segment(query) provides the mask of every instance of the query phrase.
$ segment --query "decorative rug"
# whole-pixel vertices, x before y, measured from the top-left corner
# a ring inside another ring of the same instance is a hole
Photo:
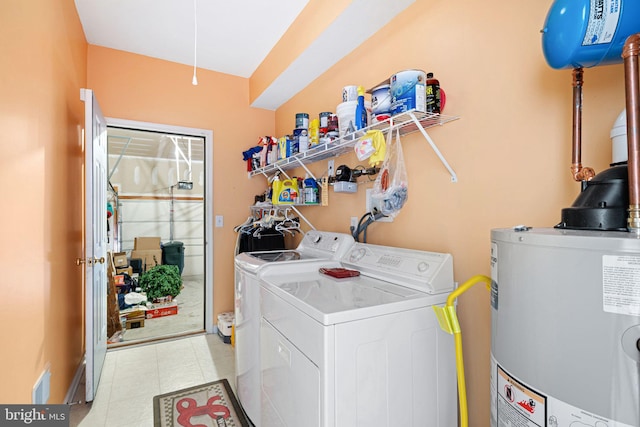
[[[156,396],[153,398],[154,408],[154,427],[249,427],[249,424],[227,380],[223,379],[209,383]]]

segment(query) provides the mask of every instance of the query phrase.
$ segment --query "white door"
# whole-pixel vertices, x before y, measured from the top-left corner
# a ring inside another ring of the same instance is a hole
[[[86,292],[85,309],[86,349],[85,360],[86,402],[93,401],[98,386],[107,348],[107,276],[106,272],[107,246],[107,217],[106,210],[107,168],[107,134],[106,123],[92,90],[81,88],[81,98],[85,103],[85,268],[85,278]]]

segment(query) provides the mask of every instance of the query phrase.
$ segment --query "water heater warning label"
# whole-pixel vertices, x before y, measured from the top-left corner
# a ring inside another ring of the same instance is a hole
[[[640,257],[630,256],[603,255],[603,311],[612,313],[637,316],[640,315]]]
[[[497,379],[496,389],[497,393],[497,427],[545,427],[546,412],[545,408],[546,402],[546,397],[521,383],[507,373],[497,364],[496,380]]]
[[[542,394],[548,390],[535,390],[503,369],[492,353],[491,358],[491,427],[634,427],[631,425],[600,416],[591,412],[577,407],[558,399],[551,394]],[[576,387],[575,397],[583,396],[581,391]]]

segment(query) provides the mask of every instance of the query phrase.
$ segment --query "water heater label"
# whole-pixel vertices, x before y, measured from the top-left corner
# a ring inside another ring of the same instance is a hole
[[[610,43],[613,38],[618,24],[620,12],[620,0],[590,0],[590,6],[589,19],[582,44],[583,46]]]
[[[491,398],[492,404],[496,406],[492,408],[492,425],[499,427],[546,427],[546,396],[525,385],[506,372],[492,357],[492,394]]]
[[[491,373],[490,377],[491,387],[491,427],[619,427],[634,427],[631,425],[603,417],[583,409],[576,407],[554,397],[535,390],[528,385],[506,372],[499,364],[495,357],[491,353]]]
[[[602,266],[603,264],[603,277],[602,281],[603,291],[603,310],[606,312],[619,314],[636,316],[640,315],[640,257],[631,256],[603,255]]]

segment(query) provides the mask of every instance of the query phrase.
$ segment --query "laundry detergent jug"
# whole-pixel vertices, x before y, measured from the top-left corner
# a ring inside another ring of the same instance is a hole
[[[298,184],[296,179],[281,180],[283,181],[275,180],[273,181],[272,192],[273,195],[272,200],[272,204],[293,204],[298,196]]]

